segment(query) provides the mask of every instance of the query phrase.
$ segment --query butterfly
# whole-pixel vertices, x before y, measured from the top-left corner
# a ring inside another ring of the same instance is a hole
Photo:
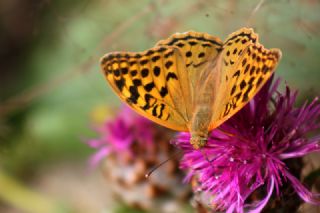
[[[257,34],[250,28],[243,28],[229,35],[223,43],[218,37],[203,33],[192,31],[174,34],[167,39],[159,41],[154,47],[143,52],[114,52],[104,55],[101,59],[101,67],[106,79],[120,98],[141,115],[161,125],[174,130],[190,132],[191,136],[190,142],[196,150],[206,145],[209,131],[216,128],[237,112],[250,101],[272,75],[281,57],[281,51],[277,49],[267,49],[259,43]]]

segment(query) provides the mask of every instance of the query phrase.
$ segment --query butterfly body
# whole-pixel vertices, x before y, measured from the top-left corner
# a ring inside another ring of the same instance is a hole
[[[211,59],[211,63],[207,64],[207,67],[202,68],[207,70],[203,71],[203,76],[200,76],[200,80],[197,84],[197,95],[193,101],[193,105],[192,118],[189,124],[189,130],[191,134],[190,142],[196,150],[203,147],[206,143],[209,131],[209,127],[211,120],[214,115],[213,106],[216,99],[217,92],[220,84],[218,75],[220,74],[219,67],[217,59]]]
[[[209,131],[220,125],[243,107],[260,89],[272,74],[281,56],[280,50],[276,49],[268,50],[258,43],[258,38],[252,29],[243,28],[231,34],[223,43],[219,38],[203,33],[194,32],[178,33],[165,40],[158,42],[155,47],[141,53],[119,52],[110,53],[101,58],[102,69],[110,85],[119,96],[124,101],[136,111],[142,115],[159,124],[177,131],[187,131],[191,133],[190,142],[196,150],[202,147],[206,144]]]

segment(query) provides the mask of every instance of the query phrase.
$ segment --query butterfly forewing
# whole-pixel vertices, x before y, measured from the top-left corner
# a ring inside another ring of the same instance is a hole
[[[178,105],[173,101],[177,99],[175,96],[182,96],[181,90],[179,86],[179,79],[175,57],[178,52],[173,48],[158,47],[141,53],[122,53],[116,52],[105,55],[101,60],[101,65],[107,80],[115,91],[120,97],[123,100],[139,113],[155,122],[172,129],[180,131],[186,131],[186,111],[183,104]]]
[[[250,29],[244,28],[242,29],[231,34],[230,34],[224,42],[223,46],[222,59],[223,60],[222,65],[226,68],[230,70],[233,70],[236,66],[235,62],[236,63],[239,61],[240,57],[244,54],[244,50],[249,46],[258,42],[258,36]],[[226,70],[222,70],[226,74],[230,74]]]
[[[209,129],[214,129],[237,112],[252,99],[270,77],[273,73],[276,66],[281,56],[280,50],[276,49],[272,49],[268,50],[258,43],[258,36],[250,29],[245,28],[235,33],[231,34],[224,44],[224,49],[222,53],[223,62],[221,64],[221,84],[213,109],[215,113],[210,124]]]

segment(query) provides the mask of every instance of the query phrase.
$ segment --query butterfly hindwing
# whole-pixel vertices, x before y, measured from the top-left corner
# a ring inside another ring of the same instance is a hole
[[[258,41],[258,36],[250,29],[245,28],[230,35],[227,39],[224,45],[224,49],[221,56],[223,60],[221,64],[221,84],[214,106],[215,115],[212,119],[209,129],[212,129],[218,126],[237,112],[254,97],[254,96],[261,88],[271,76],[281,57],[281,52],[277,49],[265,49]]]

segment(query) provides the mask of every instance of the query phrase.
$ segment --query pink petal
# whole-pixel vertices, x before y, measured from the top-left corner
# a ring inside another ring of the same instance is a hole
[[[289,173],[290,172],[285,171],[285,174],[288,179],[292,182],[292,185],[295,190],[298,194],[305,202],[310,203],[316,205],[320,205],[320,194],[310,192],[306,187],[304,187],[302,183],[295,177]]]
[[[98,148],[102,145],[105,144],[100,140],[96,139],[92,139],[86,142],[90,147],[94,148]]]
[[[248,213],[258,213],[262,211],[262,210],[268,202],[272,194],[274,187],[274,177],[272,176],[268,185],[268,193],[266,197],[262,200],[260,201],[256,204],[255,205],[252,210],[248,211]]]
[[[226,213],[233,213],[235,209],[236,203],[234,203],[227,209]]]
[[[100,161],[108,155],[110,154],[111,150],[109,148],[105,147],[103,148],[98,151],[92,156],[90,157],[89,162],[90,166],[92,167],[96,167]]]
[[[314,141],[313,143],[309,143],[302,146],[293,151],[285,153],[282,153],[278,156],[282,159],[284,159],[293,158],[302,157],[310,153],[315,152],[319,152],[320,150],[319,141]]]

